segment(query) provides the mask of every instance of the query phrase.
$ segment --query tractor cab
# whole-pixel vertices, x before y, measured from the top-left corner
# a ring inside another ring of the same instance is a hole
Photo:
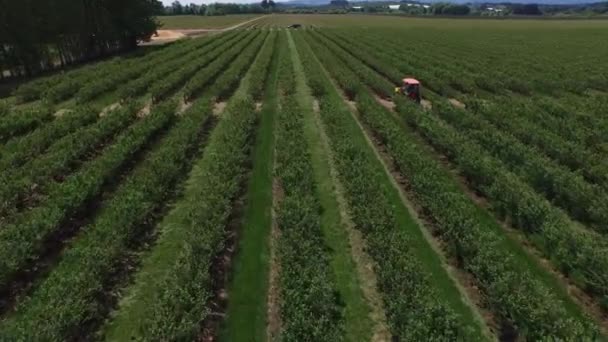
[[[395,88],[395,92],[406,96],[412,100],[420,104],[421,100],[420,87],[420,83],[418,80],[411,78],[404,78],[401,87]]]

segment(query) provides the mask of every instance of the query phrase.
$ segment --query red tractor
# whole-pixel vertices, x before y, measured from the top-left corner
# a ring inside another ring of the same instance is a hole
[[[401,87],[395,87],[395,93],[399,93],[406,96],[412,100],[419,104],[421,103],[420,82],[413,78],[404,78]]]

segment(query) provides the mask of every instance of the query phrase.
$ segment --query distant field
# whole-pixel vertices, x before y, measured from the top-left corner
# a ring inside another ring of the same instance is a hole
[[[210,16],[166,16],[158,18],[162,25],[162,29],[210,29],[225,28],[259,16],[254,14],[249,14],[245,15]]]
[[[258,26],[286,26],[297,23],[307,25],[326,27],[331,27],[390,28],[429,28],[442,30],[447,29],[492,29],[525,30],[533,29],[542,31],[551,30],[594,29],[608,29],[608,20],[580,20],[566,19],[562,20],[524,19],[492,19],[470,18],[457,19],[451,18],[416,18],[400,16],[355,14],[342,15],[316,14],[282,15],[271,15],[252,24]]]

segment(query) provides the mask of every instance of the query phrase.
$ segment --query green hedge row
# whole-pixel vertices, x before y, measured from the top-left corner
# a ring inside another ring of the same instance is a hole
[[[471,199],[461,192],[447,171],[442,170],[440,165],[417,146],[413,137],[407,135],[392,118],[392,114],[375,101],[368,90],[361,89],[356,98],[362,120],[374,133],[390,154],[403,175],[407,175],[408,181],[418,201],[435,222],[442,239],[448,242],[449,252],[457,257],[465,269],[475,276],[489,306],[502,318],[504,324],[512,324],[521,335],[531,339],[553,336],[559,338],[578,338],[596,336],[597,330],[586,320],[581,322],[568,316],[557,300],[544,285],[536,280],[514,261],[513,257],[500,246],[501,237],[495,235],[475,221],[477,209]],[[344,67],[340,69],[329,69],[336,78],[356,78],[353,72]],[[400,98],[399,110],[419,113],[415,116],[424,119],[427,115],[412,108],[412,104]]]
[[[161,64],[168,60],[171,61],[178,59],[183,63],[204,55],[211,41],[216,41],[220,39],[202,39],[195,44],[185,45],[188,47],[178,51],[174,51],[169,55],[163,56],[163,60],[147,59],[144,61],[131,61],[125,65],[123,64],[118,64],[113,68],[106,71],[105,76],[97,79],[93,78],[81,85],[79,89],[74,95],[76,103],[81,104],[89,102],[103,94],[113,90],[125,83],[129,81],[150,73],[154,71],[158,64]]]
[[[28,161],[43,153],[57,140],[81,128],[94,122],[98,119],[99,111],[95,108],[91,108],[87,106],[77,108],[48,123],[26,135],[9,140],[2,148],[0,152],[0,170],[7,171],[19,167]]]
[[[0,231],[0,288],[5,288],[11,281],[13,276],[29,263],[37,258],[44,251],[46,240],[58,232],[61,228],[62,222],[80,209],[87,202],[97,196],[105,184],[114,180],[120,173],[121,168],[154,137],[154,135],[174,121],[175,102],[169,102],[153,110],[149,116],[137,122],[126,131],[120,134],[114,143],[104,149],[99,157],[84,164],[77,173],[72,174],[60,183],[53,183],[49,188],[46,199],[42,205],[25,212],[16,218],[15,223],[5,226]]]
[[[437,69],[425,67],[418,67],[414,64],[418,58],[413,51],[397,52],[389,46],[385,45],[386,38],[370,40],[368,37],[362,36],[361,39],[355,39],[353,35],[349,35],[342,33],[338,33],[335,35],[327,33],[344,49],[348,51],[356,57],[383,74],[392,76],[391,79],[397,85],[401,85],[401,80],[405,77],[413,77],[419,80],[422,84],[423,90],[422,94],[424,98],[428,98],[432,97],[433,93],[445,96],[453,97],[457,96],[457,92],[441,76],[437,75]],[[368,58],[377,59],[376,63],[372,64]],[[381,64],[379,67],[377,63]]]
[[[608,243],[606,239],[594,232],[579,228],[563,213],[539,195],[529,186],[494,159],[487,157],[481,148],[468,140],[452,128],[444,124],[435,117],[418,111],[414,111],[403,105],[399,107],[408,122],[415,127],[437,148],[447,154],[467,177],[474,188],[491,201],[494,211],[503,217],[508,217],[514,226],[523,230],[534,244],[555,264],[557,268],[574,281],[582,288],[598,296],[605,302],[608,298]]]
[[[607,268],[608,263],[607,244],[603,237],[573,228],[574,224],[562,213],[511,174],[503,167],[494,165],[485,170],[480,170],[480,166],[489,161],[486,157],[482,163],[468,155],[464,157],[454,150],[456,145],[453,141],[445,140],[451,135],[445,133],[435,135],[438,142],[442,137],[444,152],[452,148],[452,156],[468,166],[468,171],[473,179],[482,184],[477,186],[478,190],[496,201],[493,205],[499,214],[508,216],[529,233],[534,235],[530,238],[557,266],[565,275],[569,276],[584,289],[598,296],[602,305],[608,305],[607,291],[608,287]],[[556,172],[552,174],[543,173],[538,176],[539,186],[544,186],[547,192],[559,193],[562,186],[571,190],[576,189],[566,176]],[[588,194],[578,191],[579,196],[592,197],[588,207],[589,212],[593,212],[596,218],[606,213],[602,209],[605,204],[600,200],[605,195],[593,186],[593,194]],[[500,118],[505,123],[512,122],[512,117],[498,112],[484,112],[489,116]],[[415,118],[433,120],[421,114]],[[515,146],[504,146],[502,153]],[[456,111],[445,104],[444,110]],[[568,193],[569,199],[574,198],[575,194]],[[485,187],[486,191],[482,191],[478,187]],[[343,75],[336,78],[348,78]],[[477,103],[475,109],[482,104]],[[490,174],[492,180],[487,180]],[[579,179],[579,184],[585,184]],[[438,124],[437,127],[446,128]],[[440,107],[440,102],[435,103]],[[405,118],[415,117],[410,115]],[[530,136],[535,134],[528,132]],[[499,181],[500,177],[505,177]]]
[[[207,93],[214,97],[215,101],[220,102],[229,98],[234,93],[234,89],[236,89],[243,80],[247,74],[255,75],[259,77],[260,72],[268,69],[249,71],[254,62],[259,63],[259,59],[256,59],[264,44],[269,34],[268,30],[263,32],[250,44],[244,49],[233,55],[233,51],[227,52],[227,59],[234,60],[233,64],[226,70],[219,74],[212,77],[217,77],[216,81],[209,85],[209,89]],[[261,84],[248,84],[246,88],[249,92],[253,87],[264,86]],[[222,69],[226,66],[219,66],[218,69]],[[249,80],[248,83],[255,81]]]
[[[80,67],[64,73],[59,73],[53,76],[38,79],[20,86],[14,93],[18,102],[27,102],[40,99],[44,99],[54,103],[66,99],[75,94],[86,84],[91,82],[91,80],[102,80],[109,75],[114,75],[115,72],[135,67],[139,68],[143,66],[152,67],[157,64],[180,56],[203,45],[207,44],[207,40],[203,39],[201,40],[185,40],[170,44],[154,52],[137,56],[118,57],[105,62],[95,63]]]
[[[595,154],[575,142],[564,139],[554,132],[541,128],[531,129],[535,124],[527,118],[530,116],[525,108],[504,103],[493,104],[476,101],[469,101],[469,107],[476,113],[483,116],[502,130],[511,133],[520,141],[531,146],[535,146],[549,157],[573,170],[582,174],[588,181],[603,187],[608,193],[608,159],[600,154]]]
[[[120,266],[120,260],[128,255],[131,244],[146,234],[146,218],[161,206],[187,168],[192,156],[197,149],[203,129],[210,112],[209,103],[202,100],[184,114],[156,146],[122,183],[111,198],[104,202],[103,208],[90,225],[82,228],[82,232],[63,254],[60,261],[40,284],[28,299],[20,303],[18,310],[0,325],[0,337],[4,340],[39,340],[58,341],[84,337],[87,332],[79,330],[80,326],[88,323],[94,325],[100,323],[108,308],[104,300],[104,291],[112,276]]]
[[[127,83],[117,89],[118,96],[122,101],[138,97],[146,93],[153,84],[163,79],[175,71],[185,67],[191,62],[193,58],[201,58],[203,63],[208,63],[222,54],[225,44],[232,44],[244,37],[233,32],[220,36],[200,49],[166,62],[160,63],[151,71],[142,76]]]
[[[468,111],[458,109],[446,103],[442,104],[436,103],[433,113],[437,114],[456,128],[464,135],[478,142],[483,148],[502,161],[507,168],[540,193],[544,194],[548,200],[567,211],[574,218],[596,230],[603,233],[608,233],[608,195],[599,187],[589,183],[579,174],[575,173],[544,156],[541,151],[524,144],[511,135],[500,130],[480,117]]]
[[[321,34],[317,33],[313,33],[311,38],[316,41],[321,42],[323,46],[349,68],[372,89],[375,93],[384,98],[391,98],[393,94],[395,85],[387,80],[372,69],[366,67],[362,67],[360,60],[354,57]],[[396,85],[400,86],[401,82]]]
[[[254,101],[259,101],[262,99],[267,81],[270,74],[268,71],[274,55],[277,44],[278,37],[279,35],[277,31],[271,31],[261,51],[257,62],[252,67],[250,77],[251,95]]]
[[[5,143],[10,139],[27,133],[35,129],[45,123],[54,119],[54,108],[51,106],[33,106],[30,108],[12,111],[8,114],[0,117],[0,143]]]
[[[163,50],[163,53],[146,58],[142,58],[121,60],[113,64],[95,68],[89,71],[78,72],[71,76],[67,75],[58,83],[50,85],[43,95],[45,100],[52,103],[57,103],[75,96],[77,101],[81,103],[91,99],[100,93],[112,89],[120,84],[113,81],[120,79],[125,80],[136,77],[153,68],[160,63],[180,57],[198,48],[199,46],[207,44],[208,39],[194,40],[188,44],[178,44],[174,48],[170,47]]]
[[[178,69],[170,74],[162,80],[156,83],[149,89],[153,102],[158,102],[186,83],[184,90],[189,92],[188,100],[195,95],[194,91],[190,92],[192,84],[198,90],[206,84],[205,80],[208,81],[208,75],[216,75],[219,70],[228,65],[237,55],[240,52],[254,42],[257,44],[261,39],[261,35],[257,32],[247,33],[245,37],[232,46],[225,44],[220,47],[216,59],[211,63],[205,58],[192,61],[183,68]]]
[[[0,217],[10,216],[16,211],[24,209],[24,202],[31,193],[31,191],[35,186],[37,193],[44,193],[44,187],[56,177],[61,177],[70,171],[78,161],[97,148],[112,139],[135,120],[137,108],[134,104],[109,114],[90,126],[86,126],[58,140],[42,155],[25,164],[20,168],[5,172],[0,175]],[[97,116],[97,110],[89,110],[93,115]],[[83,117],[87,114],[80,112],[76,114]]]

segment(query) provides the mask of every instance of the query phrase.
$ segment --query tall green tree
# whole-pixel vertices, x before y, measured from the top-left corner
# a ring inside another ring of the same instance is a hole
[[[31,75],[50,68],[100,57],[108,54],[135,48],[138,41],[150,37],[159,26],[154,17],[163,4],[156,0],[58,0],[0,0],[0,73],[3,77],[8,73],[13,76],[24,75]]]

